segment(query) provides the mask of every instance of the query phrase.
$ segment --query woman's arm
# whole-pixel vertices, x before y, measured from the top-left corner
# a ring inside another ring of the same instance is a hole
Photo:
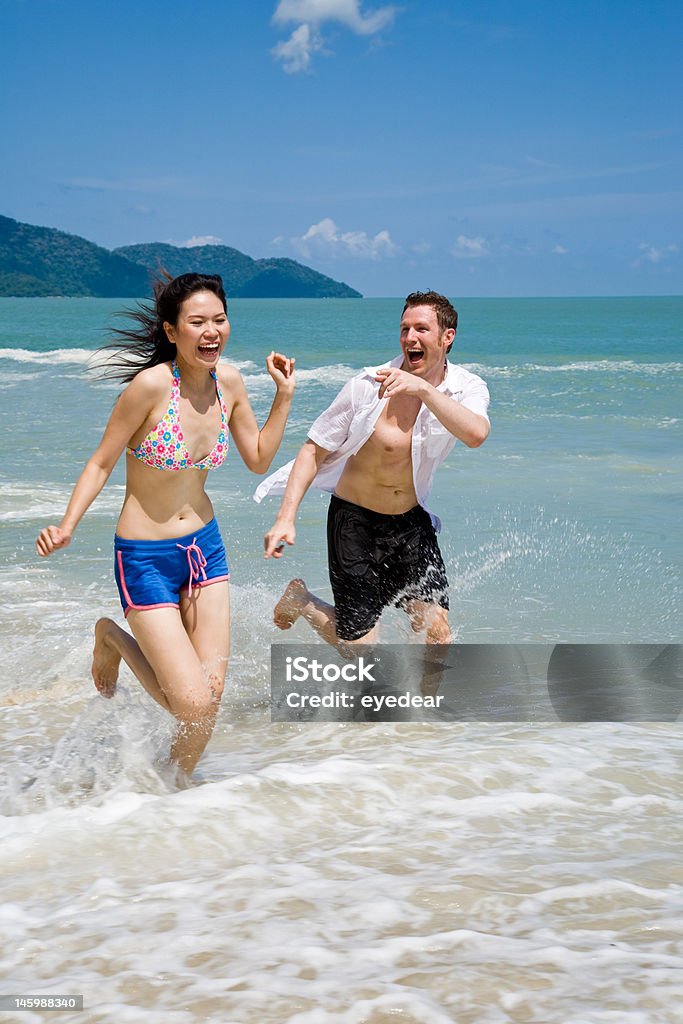
[[[144,373],[133,380],[119,397],[114,407],[100,444],[86,464],[74,488],[65,513],[59,526],[49,525],[41,531],[36,541],[36,552],[44,558],[54,551],[68,546],[75,530],[82,517],[103,488],[129,440],[139,428],[147,416],[157,390]]]
[[[233,400],[229,428],[239,453],[248,469],[259,474],[266,473],[281,443],[290,409],[295,385],[294,360],[273,351],[266,359],[268,371],[276,384],[277,391],[268,417],[260,431],[253,413],[241,375],[233,368],[227,367],[223,370],[225,383],[230,390]]]

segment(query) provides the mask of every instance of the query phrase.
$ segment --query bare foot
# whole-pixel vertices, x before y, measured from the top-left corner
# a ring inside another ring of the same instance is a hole
[[[119,629],[113,621],[107,618],[100,618],[95,625],[95,642],[91,672],[97,690],[105,697],[110,698],[114,696],[118,677],[121,656],[118,652],[107,640],[112,631]]]
[[[282,596],[276,605],[274,611],[274,622],[277,627],[283,630],[291,628],[301,614],[304,607],[309,599],[309,593],[305,583],[302,579],[293,579],[287,586]]]

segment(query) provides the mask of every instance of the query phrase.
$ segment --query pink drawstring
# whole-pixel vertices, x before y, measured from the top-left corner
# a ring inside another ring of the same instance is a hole
[[[200,572],[204,580],[208,579],[205,570],[207,562],[199,546],[196,542],[196,536],[190,546],[176,545],[180,549],[186,551],[190,575],[188,583],[188,598],[192,597],[192,588],[193,582],[199,580]]]

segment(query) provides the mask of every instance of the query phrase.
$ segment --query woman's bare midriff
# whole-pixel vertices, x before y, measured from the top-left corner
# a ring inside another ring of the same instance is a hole
[[[186,535],[200,529],[212,520],[214,514],[211,502],[204,489],[208,471],[191,468],[182,470],[166,471],[147,466],[127,453],[127,484],[126,493],[115,532],[122,538],[146,540],[164,540]]]

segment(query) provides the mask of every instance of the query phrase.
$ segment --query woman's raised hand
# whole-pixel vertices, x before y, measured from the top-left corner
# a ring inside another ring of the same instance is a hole
[[[267,369],[277,386],[278,390],[293,392],[295,384],[295,376],[294,371],[295,359],[273,351],[266,358]]]

